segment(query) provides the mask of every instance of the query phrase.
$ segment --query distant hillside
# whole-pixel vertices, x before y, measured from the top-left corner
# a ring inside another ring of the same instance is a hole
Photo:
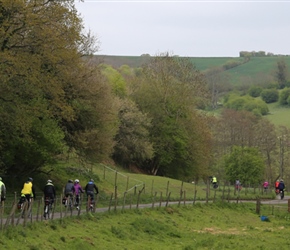
[[[93,56],[95,57],[96,62],[104,63],[113,66],[114,68],[118,68],[123,65],[127,65],[133,68],[137,68],[141,66],[145,63],[149,62],[149,61],[151,57],[149,56],[116,56],[98,55]],[[202,71],[213,67],[218,67],[223,65],[227,62],[233,60],[239,61],[244,59],[243,58],[237,57],[189,57],[192,62],[197,68],[198,69]]]
[[[267,56],[263,57],[251,57],[250,60],[244,63],[244,57],[190,57],[190,59],[197,69],[204,71],[216,67],[224,68],[224,66],[233,62],[239,65],[238,66],[223,70],[229,76],[229,81],[233,84],[246,84],[256,82],[258,78],[260,82],[267,78],[271,80],[272,79],[277,66],[277,61],[283,58],[288,66],[289,69],[290,65],[290,56],[285,56],[281,57],[275,56]],[[127,65],[133,68],[136,68],[141,66],[149,61],[151,57],[149,56],[117,56],[95,55],[96,62],[101,62],[113,66],[114,68],[118,68],[123,65]]]
[[[110,65],[115,68],[118,68],[123,65],[127,65],[132,68],[137,68],[144,64],[145,63],[149,62],[150,58],[151,57],[145,56],[113,56],[99,55],[95,55],[94,57],[96,62],[100,63],[104,63]]]

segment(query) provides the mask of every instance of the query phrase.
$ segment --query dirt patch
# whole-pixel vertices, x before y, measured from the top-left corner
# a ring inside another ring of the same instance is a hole
[[[195,232],[202,233],[219,234],[234,235],[245,234],[244,230],[240,230],[235,228],[230,228],[227,230],[223,230],[219,228],[211,227],[213,228],[205,228],[201,230],[192,230]]]

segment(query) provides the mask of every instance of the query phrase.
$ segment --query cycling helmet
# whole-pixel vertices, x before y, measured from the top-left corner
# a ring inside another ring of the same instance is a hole
[[[47,179],[47,183],[51,183],[53,182],[49,179],[48,181]]]
[[[79,180],[77,179],[75,179],[75,183],[79,183]]]
[[[94,180],[92,179],[90,179],[90,182],[94,182]]]
[[[73,180],[69,179],[71,180],[68,180],[69,183],[73,183]]]
[[[34,178],[29,177],[28,180],[29,181],[31,181],[32,183],[33,179]]]

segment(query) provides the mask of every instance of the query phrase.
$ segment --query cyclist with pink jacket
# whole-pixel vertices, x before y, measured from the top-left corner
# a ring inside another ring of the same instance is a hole
[[[79,208],[79,203],[80,197],[80,193],[84,193],[84,192],[80,184],[79,185],[79,181],[77,178],[74,183],[73,190],[72,188],[73,192],[74,196],[75,194],[75,205],[78,210]]]

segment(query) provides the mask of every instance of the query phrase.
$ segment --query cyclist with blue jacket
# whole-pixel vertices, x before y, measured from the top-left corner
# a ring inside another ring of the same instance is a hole
[[[98,188],[95,184],[93,179],[90,179],[90,180],[85,187],[85,191],[87,195],[87,199],[89,199],[90,196],[92,201],[93,203],[94,201],[94,191],[95,189],[97,195],[99,193]]]
[[[285,184],[284,184],[283,180],[280,180],[280,182],[278,186],[278,188],[281,194],[281,199],[285,198],[284,197]]]

